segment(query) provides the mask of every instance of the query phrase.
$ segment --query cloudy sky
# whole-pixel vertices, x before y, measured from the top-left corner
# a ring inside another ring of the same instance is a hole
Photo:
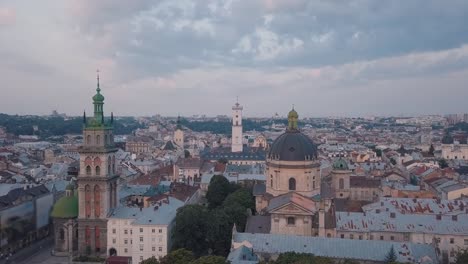
[[[442,114],[468,112],[468,0],[439,0],[385,1],[363,0],[338,1],[324,0],[161,0],[157,1],[73,0],[0,0],[0,112],[15,114],[49,114],[53,109],[77,116],[85,109],[91,113],[91,98],[95,92],[97,68],[101,73],[101,87],[106,98],[105,110],[121,115],[228,114],[238,95],[246,116],[271,116],[276,112],[285,115],[293,103],[301,116],[342,116]]]

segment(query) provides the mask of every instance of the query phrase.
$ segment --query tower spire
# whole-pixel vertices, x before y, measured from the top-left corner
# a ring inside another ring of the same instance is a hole
[[[97,74],[97,87],[96,91],[99,93],[100,93],[100,89],[101,91],[100,86],[100,80],[99,73],[99,69],[96,70]]]

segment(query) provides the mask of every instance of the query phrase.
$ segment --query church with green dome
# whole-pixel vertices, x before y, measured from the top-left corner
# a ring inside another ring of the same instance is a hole
[[[107,246],[107,220],[112,210],[118,205],[118,186],[117,181],[119,177],[116,170],[116,155],[117,149],[114,142],[113,125],[113,114],[107,119],[104,115],[104,97],[101,93],[100,81],[98,74],[96,93],[92,98],[94,111],[94,115],[89,118],[83,112],[83,144],[78,149],[80,156],[80,168],[75,187],[72,183],[66,188],[66,195],[58,200],[55,204],[51,215],[54,220],[55,238],[54,254],[59,255],[83,255],[106,256]]]

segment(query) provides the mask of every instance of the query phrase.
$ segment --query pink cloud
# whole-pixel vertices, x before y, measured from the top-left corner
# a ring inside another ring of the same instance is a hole
[[[16,19],[16,14],[14,10],[9,8],[4,8],[0,7],[0,26],[10,25],[14,23]]]

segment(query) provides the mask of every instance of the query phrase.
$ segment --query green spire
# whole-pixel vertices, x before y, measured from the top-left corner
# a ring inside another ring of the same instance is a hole
[[[289,112],[288,117],[288,131],[293,131],[298,130],[298,114],[294,109],[294,104],[293,107],[291,111]]]
[[[101,89],[100,88],[99,71],[97,71],[97,84],[96,95],[93,96],[94,112],[94,117],[95,121],[100,122],[102,125],[103,121],[104,114],[103,112],[104,96],[100,93]]]

